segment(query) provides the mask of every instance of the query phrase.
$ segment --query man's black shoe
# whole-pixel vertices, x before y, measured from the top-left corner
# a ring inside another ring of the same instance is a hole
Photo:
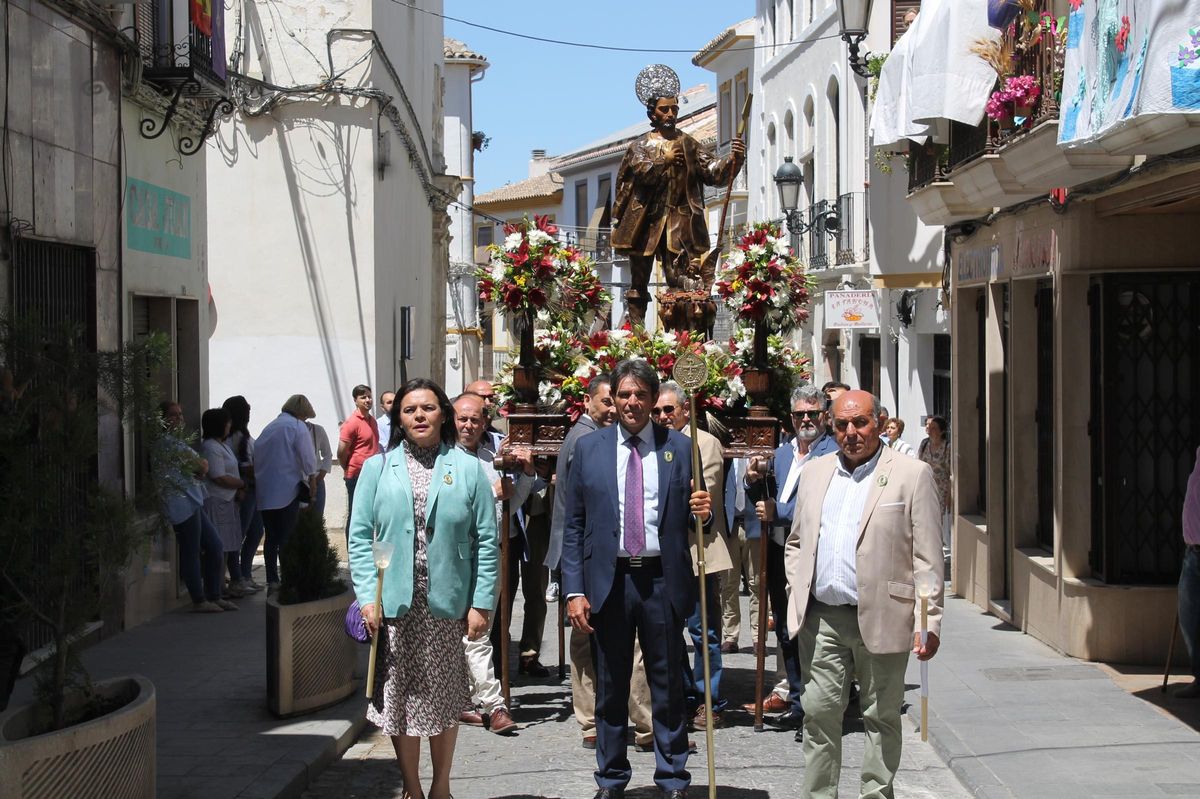
[[[623,799],[624,795],[624,791],[623,788],[600,788],[593,797],[593,799]]]
[[[686,789],[674,789],[672,790],[665,790],[661,792],[662,799],[687,799],[687,793]]]
[[[803,732],[802,728],[796,730],[794,738],[794,742],[801,743],[803,740]]]
[[[804,714],[802,710],[790,709],[774,717],[764,717],[764,722],[769,725],[776,728],[797,730],[801,728],[804,718]]]

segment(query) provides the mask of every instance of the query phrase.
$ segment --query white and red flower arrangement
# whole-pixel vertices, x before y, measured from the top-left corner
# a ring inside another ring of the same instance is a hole
[[[756,223],[735,245],[718,270],[712,294],[722,300],[738,322],[750,324],[762,322],[772,331],[786,333],[801,325],[808,317],[808,306],[811,295],[811,283],[803,267],[791,251],[777,223]]]
[[[545,310],[557,314],[568,314],[581,317],[611,300],[594,269],[591,261],[577,248],[563,244],[556,239],[558,229],[544,216],[536,216],[532,222],[526,217],[522,222],[504,226],[504,242],[489,246],[490,262],[476,270],[479,296],[483,302],[491,302],[511,314],[526,313],[533,314]]]

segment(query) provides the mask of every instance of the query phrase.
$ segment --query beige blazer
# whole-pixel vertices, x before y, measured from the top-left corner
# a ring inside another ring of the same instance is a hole
[[[717,438],[703,430],[697,430],[705,489],[711,494],[711,505],[714,518],[704,535],[705,547],[706,575],[732,569],[732,562],[725,539],[726,527],[723,490],[724,486],[723,471],[724,459],[722,446]],[[698,575],[696,536],[694,528],[690,532],[689,539],[694,572]],[[691,426],[683,428],[684,435],[688,435]]]
[[[861,520],[856,559],[859,631],[868,650],[878,655],[911,651],[914,631],[920,631],[920,606],[915,593],[915,574],[932,571],[937,577],[937,590],[929,602],[929,630],[939,636],[943,595],[944,563],[941,542],[941,508],[934,478],[928,465],[884,447],[871,479],[871,486]],[[789,595],[787,623],[793,637],[803,628],[813,582],[824,498],[840,456],[835,452],[806,464],[798,486],[793,525],[785,545],[785,563]]]

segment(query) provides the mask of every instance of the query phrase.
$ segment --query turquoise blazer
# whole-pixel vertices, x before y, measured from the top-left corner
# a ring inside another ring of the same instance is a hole
[[[499,546],[493,490],[476,455],[443,443],[434,466],[426,507],[429,584],[428,605],[434,617],[462,620],[470,606],[491,611],[496,603]],[[389,567],[385,570],[381,605],[384,618],[402,617],[412,606],[414,574],[415,530],[413,493],[402,447],[388,453],[374,455],[363,466],[356,486],[349,535],[349,565],[357,599],[363,607],[376,601],[377,573],[372,554],[373,532],[378,539],[397,544]]]

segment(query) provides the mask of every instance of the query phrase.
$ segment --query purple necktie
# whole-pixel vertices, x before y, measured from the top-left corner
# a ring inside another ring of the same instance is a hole
[[[624,515],[624,547],[632,557],[639,556],[645,546],[643,477],[641,457],[638,448],[641,440],[635,435],[626,440],[630,450],[626,473]]]

